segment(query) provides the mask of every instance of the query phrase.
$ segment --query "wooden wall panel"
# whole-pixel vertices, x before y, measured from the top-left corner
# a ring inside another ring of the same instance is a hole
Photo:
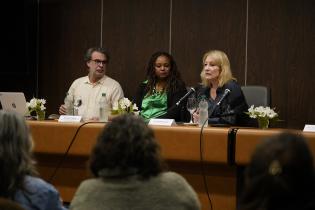
[[[272,106],[276,107],[284,121],[275,126],[295,128],[302,128],[305,123],[315,124],[315,100],[312,96],[315,60],[313,56],[315,52],[314,24],[315,20],[315,4],[313,0],[301,0],[298,4],[293,0],[242,0],[238,1],[228,0],[164,0],[160,1],[148,0],[121,0],[117,1],[103,0],[93,0],[89,1],[79,0],[40,0],[39,67],[40,76],[39,93],[48,100],[48,113],[56,112],[60,103],[62,103],[65,93],[74,79],[81,76],[86,75],[83,53],[87,47],[102,44],[110,53],[112,59],[108,68],[108,75],[120,82],[127,97],[132,98],[138,84],[145,78],[145,67],[151,54],[158,50],[170,50],[174,56],[184,79],[188,85],[196,85],[200,80],[201,60],[203,53],[210,49],[221,49],[227,53],[231,61],[232,70],[241,85],[264,85],[270,87],[272,92]],[[248,17],[248,39],[246,43],[246,25]]]
[[[230,60],[233,73],[241,85],[244,83],[245,46],[246,12],[246,0],[235,1],[231,0],[221,0],[223,1],[211,0],[207,1],[201,0],[173,0],[172,29],[172,52],[176,58],[184,79],[188,85],[192,86],[200,82],[200,74],[202,63],[202,57],[205,52],[212,49],[216,49],[224,51],[228,56]]]
[[[267,86],[271,88],[272,96],[272,106],[276,107],[280,112],[280,117],[284,121],[278,125],[293,128],[303,128],[305,123],[315,123],[315,114],[314,109],[315,101],[314,97],[310,96],[312,90],[311,85],[314,80],[314,61],[313,57],[315,52],[315,38],[314,34],[315,9],[314,2],[310,0],[303,0],[298,3],[292,0],[285,0],[277,1],[269,0],[265,1],[253,0],[249,0],[249,7],[248,58],[248,84],[257,84]]]
[[[57,113],[59,106],[63,102],[65,95],[73,80],[79,77],[87,75],[86,66],[83,60],[86,49],[91,46],[96,46],[100,45],[101,18],[101,0],[50,0],[43,0],[40,4],[40,60],[39,64],[40,78],[39,82],[40,86],[39,91],[41,96],[46,98],[48,102],[47,107],[49,113]]]
[[[151,55],[157,51],[168,51],[168,47],[169,43],[168,39],[169,31],[169,0],[163,0],[159,1],[151,0],[140,0],[132,1],[128,0],[110,1],[104,1],[103,46],[111,53],[111,61],[108,70],[108,75],[117,80],[122,86],[126,97],[131,99],[135,93],[137,87],[145,78],[146,71],[145,70],[146,65]]]
[[[41,67],[41,87],[40,92],[49,99],[48,112],[56,112],[65,95],[65,93],[74,79],[87,74],[85,64],[83,58],[84,51],[89,47],[102,45],[111,55],[111,61],[108,67],[108,75],[120,82],[124,90],[126,96],[131,98],[135,92],[137,84],[145,78],[145,66],[151,54],[158,50],[167,50],[168,44],[169,6],[168,1],[160,2],[142,0],[137,2],[123,1],[104,1],[103,24],[101,22],[101,14],[102,0],[88,1],[52,1],[42,2],[41,19],[43,28],[41,31],[42,43],[41,50],[43,54],[40,65]],[[51,78],[47,82],[45,78]]]

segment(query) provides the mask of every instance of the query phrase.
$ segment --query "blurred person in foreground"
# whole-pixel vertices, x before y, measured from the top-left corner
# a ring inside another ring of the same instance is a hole
[[[245,173],[245,189],[241,198],[240,207],[241,210],[315,210],[315,179],[314,164],[312,154],[305,139],[300,135],[289,133],[281,133],[281,134],[268,138],[260,145],[256,149],[251,158],[250,164],[248,166]]]
[[[88,75],[77,79],[73,82],[68,91],[68,93],[74,100],[74,104],[78,109],[78,115],[82,116],[86,120],[97,120],[99,115],[99,102],[101,97],[104,92],[106,95],[107,106],[112,108],[115,102],[124,97],[123,91],[119,83],[115,80],[106,75],[107,67],[110,60],[109,54],[101,47],[93,47],[88,49],[85,55],[84,59],[88,68]],[[59,109],[59,114],[66,114],[66,108],[64,104],[62,104]]]
[[[222,124],[243,126],[248,124],[248,116],[244,113],[249,110],[247,103],[241,88],[232,74],[229,60],[227,56],[223,51],[216,50],[212,50],[205,53],[202,60],[203,67],[200,75],[202,83],[196,89],[196,93],[197,101],[199,101],[203,98],[207,100],[208,106],[208,110],[209,118],[208,120],[209,124]],[[194,113],[194,121],[198,122],[199,118],[199,113],[198,111]],[[230,91],[218,106],[217,103],[221,100],[226,90]]]
[[[130,115],[120,115],[107,124],[98,138],[97,143],[92,152],[90,160],[90,169],[95,178],[89,179],[82,182],[77,191],[70,205],[70,209],[77,210],[97,210],[101,209],[105,210],[118,209],[122,210],[126,209],[131,210],[135,209],[140,210],[189,210],[200,209],[200,204],[197,196],[192,188],[183,177],[176,173],[163,171],[163,163],[161,159],[159,146],[154,137],[153,132],[139,116]]]
[[[186,101],[183,101],[178,105],[175,104],[186,94],[187,90],[185,84],[182,80],[175,61],[173,57],[166,52],[155,52],[151,57],[148,63],[146,71],[146,80],[141,83],[138,88],[134,100],[138,107],[140,111],[140,115],[148,122],[152,118],[156,118],[175,119],[175,121],[187,121],[188,113],[185,108]]]
[[[1,179],[0,186],[0,197],[1,197],[13,200],[27,210],[64,210],[59,194],[55,188],[40,178],[36,177],[37,173],[32,154],[33,143],[32,138],[23,116],[21,116],[13,112],[0,111],[0,175]]]

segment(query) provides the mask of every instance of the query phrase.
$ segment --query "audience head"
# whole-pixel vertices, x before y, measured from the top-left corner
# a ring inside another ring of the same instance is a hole
[[[105,126],[105,127],[98,138],[97,143],[93,150],[90,161],[90,168],[92,172],[96,177],[111,178],[122,178],[134,175],[139,175],[140,177],[145,179],[158,174],[162,171],[162,164],[159,147],[154,137],[153,131],[146,125],[142,118],[129,114],[121,115],[115,118]]]
[[[158,81],[166,81],[167,85],[166,86],[166,90],[168,90],[174,88],[177,81],[180,77],[180,74],[177,68],[177,67],[176,63],[174,59],[169,53],[165,52],[155,52],[151,57],[147,66],[147,76],[148,82],[149,92],[151,92]]]
[[[227,56],[224,52],[217,50],[212,50],[205,53],[202,60],[202,64],[203,68],[200,75],[201,77],[202,84],[205,86],[210,86],[211,84],[211,80],[215,80],[218,81],[219,88],[220,87],[221,87],[226,83],[231,80],[235,80],[235,79],[232,75],[230,64],[229,60]],[[212,71],[211,74],[207,74],[208,71]]]
[[[89,75],[91,82],[95,82],[102,78],[106,73],[106,66],[109,61],[110,58],[108,54],[103,48],[99,47],[91,47],[93,48],[89,48],[86,53],[84,58],[88,67]]]
[[[0,189],[0,197],[12,197],[18,189],[23,189],[23,183],[25,175],[32,175],[36,174],[34,163],[32,156],[32,149],[33,145],[30,133],[23,116],[19,115],[16,113],[1,110],[0,113],[0,172],[1,176]]]
[[[289,209],[314,209],[315,183],[314,167],[312,155],[304,138],[300,135],[289,133],[282,133],[282,134],[269,138],[255,150],[250,163],[247,169],[245,177],[245,190],[241,202],[241,209],[245,210],[256,209],[272,210]]]

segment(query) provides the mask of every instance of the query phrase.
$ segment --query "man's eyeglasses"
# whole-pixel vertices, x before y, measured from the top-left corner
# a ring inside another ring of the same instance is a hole
[[[101,65],[106,65],[107,64],[107,60],[101,60],[95,59],[97,60],[90,60],[93,61],[95,64],[100,65],[103,64]]]

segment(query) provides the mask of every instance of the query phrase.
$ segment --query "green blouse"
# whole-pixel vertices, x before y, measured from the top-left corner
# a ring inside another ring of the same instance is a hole
[[[155,118],[163,115],[167,113],[167,96],[166,92],[156,92],[150,95],[147,94],[143,99],[141,107],[141,112],[140,114],[145,120],[147,123],[151,118]]]

